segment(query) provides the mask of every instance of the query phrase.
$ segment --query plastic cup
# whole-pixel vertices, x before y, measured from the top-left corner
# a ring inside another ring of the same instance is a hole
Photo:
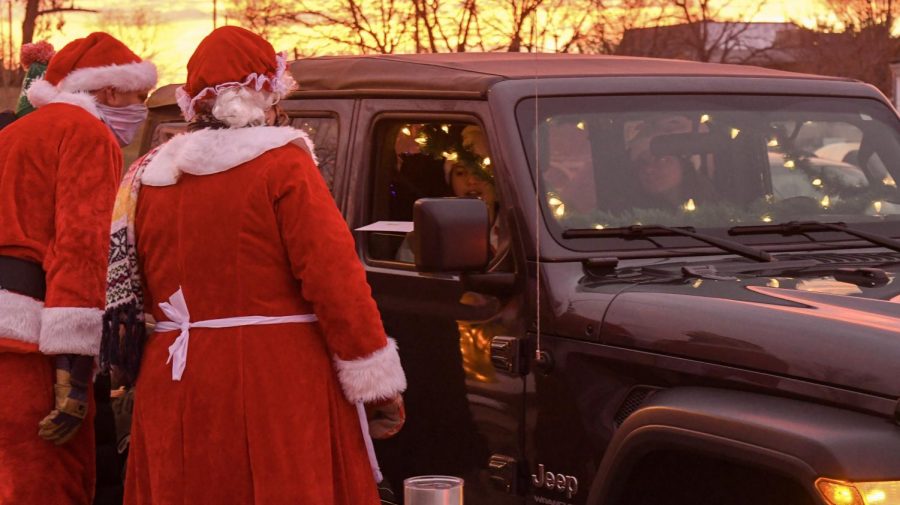
[[[450,476],[431,475],[412,477],[404,480],[404,505],[463,505],[463,490],[464,482],[461,478]]]

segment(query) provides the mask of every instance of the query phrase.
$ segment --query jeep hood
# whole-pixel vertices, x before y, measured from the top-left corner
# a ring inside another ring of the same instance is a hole
[[[893,398],[900,397],[900,282],[896,279],[900,266],[882,267],[890,281],[878,287],[865,287],[835,280],[832,276],[750,277],[725,279],[689,278],[650,280],[626,287],[612,300],[601,328],[600,339],[604,343],[760,371],[781,376],[792,377]],[[580,291],[591,290],[591,286],[583,285]],[[608,292],[608,287],[597,287],[599,291]]]

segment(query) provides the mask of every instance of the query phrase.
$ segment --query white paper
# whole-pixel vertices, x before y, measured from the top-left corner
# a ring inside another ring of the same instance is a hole
[[[379,221],[356,229],[356,231],[363,231],[408,233],[413,231],[414,227],[414,223],[410,221]]]

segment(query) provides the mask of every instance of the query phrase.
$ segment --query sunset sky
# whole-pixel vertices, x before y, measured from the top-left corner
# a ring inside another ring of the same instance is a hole
[[[212,0],[132,0],[127,3],[108,0],[76,0],[75,4],[80,7],[106,11],[126,8],[144,7],[152,11],[157,19],[149,48],[133,47],[138,52],[154,51],[156,55],[154,60],[160,68],[161,84],[183,80],[186,61],[198,43],[213,27]],[[754,20],[778,22],[792,19],[808,23],[815,15],[815,0],[792,0],[778,1],[772,0]],[[37,38],[47,38],[58,49],[70,40],[84,36],[103,27],[96,14],[84,13],[70,13],[65,16],[66,22],[61,31],[55,31],[48,37],[44,34],[38,34]],[[21,7],[13,13],[13,29],[14,37],[20,36],[22,11]],[[218,21],[220,26],[226,21],[225,11],[229,2],[220,0]],[[276,50],[293,48],[294,40],[285,41],[273,40]],[[737,9],[747,9],[749,5],[755,5],[754,0],[747,0],[747,4],[742,4],[742,0],[731,0],[730,5]],[[7,10],[5,4],[2,9],[3,41],[8,28]],[[318,54],[328,52],[329,48],[321,45],[310,52]],[[136,42],[125,41],[133,46],[142,45]]]

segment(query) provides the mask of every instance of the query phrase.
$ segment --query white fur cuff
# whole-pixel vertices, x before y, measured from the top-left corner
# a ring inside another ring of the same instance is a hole
[[[387,345],[365,357],[346,361],[335,358],[335,363],[339,379],[346,397],[351,403],[364,402],[370,402],[392,397],[406,390],[406,379],[400,361],[396,344],[393,339],[388,339]]]
[[[75,354],[97,356],[99,352],[102,330],[103,310],[92,308],[54,307],[43,309],[41,316],[41,326],[39,346],[42,353],[47,354]]]
[[[41,313],[43,306],[42,302],[24,295],[0,289],[0,336],[32,344],[38,344],[41,330]]]

